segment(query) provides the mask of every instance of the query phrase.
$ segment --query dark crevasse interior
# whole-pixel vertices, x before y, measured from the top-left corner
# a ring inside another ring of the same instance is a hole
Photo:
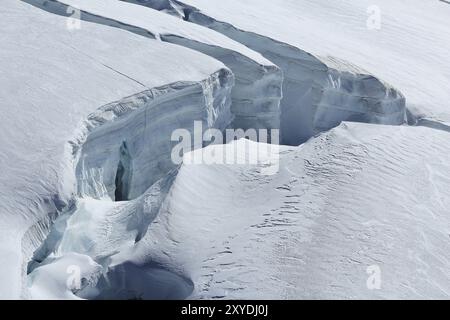
[[[115,181],[115,201],[126,201],[130,200],[129,197],[129,187],[131,183],[132,171],[132,160],[128,150],[126,142],[123,142],[120,148],[120,158],[117,170]]]

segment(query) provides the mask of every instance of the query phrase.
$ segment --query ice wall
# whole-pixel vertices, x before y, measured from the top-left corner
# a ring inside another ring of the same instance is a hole
[[[260,53],[279,67],[283,72],[283,83],[282,87],[283,95],[280,106],[281,111],[280,122],[282,144],[297,145],[304,142],[318,133],[333,128],[343,121],[352,121],[394,125],[406,123],[406,114],[405,99],[400,92],[361,69],[345,61],[332,57],[317,57],[299,48],[256,33],[241,30],[226,22],[218,21],[195,8],[178,1],[169,1],[166,5],[183,9],[183,19],[209,28],[221,33],[239,42]],[[157,9],[159,8],[153,0],[139,1],[140,4]]]
[[[231,109],[234,119],[231,125],[232,128],[241,128],[245,130],[252,128],[257,129],[280,129],[280,101],[282,97],[282,90],[283,76],[281,70],[277,67],[273,65],[263,65],[237,52],[216,46],[209,46],[202,43],[172,35],[163,35],[161,39],[172,43],[179,44],[206,54],[222,62],[231,69],[235,77],[235,85],[232,90],[232,104]]]

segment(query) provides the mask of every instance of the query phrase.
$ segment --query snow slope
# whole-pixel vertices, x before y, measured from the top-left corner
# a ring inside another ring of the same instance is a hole
[[[175,1],[169,0],[172,4],[184,7],[185,19],[211,28],[247,45],[270,59],[282,49],[290,48],[290,55],[297,55],[300,60],[301,55],[296,48],[312,55],[319,60],[331,56],[355,65],[398,89],[406,98],[411,119],[413,123],[423,118],[428,120],[422,124],[432,125],[436,122],[443,124],[447,131],[450,123],[450,67],[448,55],[450,45],[448,41],[450,8],[446,2],[431,0],[414,0],[406,2],[401,0],[353,1],[349,0],[337,1],[284,0],[264,1],[255,0],[243,1],[235,0],[225,1],[197,0]],[[380,30],[368,28],[378,11],[380,15]],[[153,6],[154,0],[146,0],[141,2]],[[278,64],[284,70],[288,70],[289,66],[284,67]],[[289,109],[290,103],[285,100],[285,104]],[[298,120],[300,115],[293,115]]]
[[[158,108],[158,95],[163,96],[165,91],[189,90],[194,102],[184,115],[184,121],[203,120],[211,125],[215,125],[215,119],[206,117],[205,109],[223,106],[223,114],[228,118],[221,121],[230,121],[229,108],[229,92],[233,79],[228,69],[220,62],[200,53],[177,46],[147,39],[122,30],[84,22],[80,30],[67,30],[67,19],[43,11],[20,1],[6,0],[2,2],[0,25],[1,31],[0,70],[2,75],[0,79],[1,113],[0,124],[2,128],[0,161],[2,168],[0,194],[0,249],[1,264],[0,281],[4,290],[0,290],[0,297],[5,298],[19,297],[22,289],[22,277],[32,253],[45,237],[50,221],[72,203],[76,188],[75,170],[76,146],[84,141],[88,132],[102,123],[85,122],[90,114],[97,116],[96,121],[102,120],[100,115],[107,116],[104,121],[127,117],[135,109],[149,107]],[[93,113],[104,105],[109,106],[109,113]],[[170,136],[159,138],[166,144]],[[177,128],[181,123],[166,124]],[[178,115],[183,115],[183,109],[179,109]],[[122,99],[132,96],[121,104]]]

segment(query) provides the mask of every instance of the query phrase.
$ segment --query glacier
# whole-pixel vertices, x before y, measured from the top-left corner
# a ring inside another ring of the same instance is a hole
[[[449,90],[450,83],[448,5],[434,1],[376,1],[327,1],[109,0],[3,0],[1,12],[0,65],[1,126],[0,245],[0,299],[422,299],[449,298],[449,177],[450,133]],[[170,157],[176,143],[170,136],[179,128],[195,136],[196,123],[206,130],[252,129],[281,130],[281,146],[268,144],[265,138],[248,136],[225,144],[196,140],[180,165]],[[191,159],[228,154],[238,157],[236,162],[197,163]],[[367,23],[376,8],[381,17],[380,28],[371,28]],[[379,273],[379,284],[369,283],[373,272]],[[262,157],[260,150],[271,150]]]

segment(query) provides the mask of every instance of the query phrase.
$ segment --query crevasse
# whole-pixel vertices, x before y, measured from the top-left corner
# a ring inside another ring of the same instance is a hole
[[[291,145],[299,145],[318,133],[331,129],[343,121],[365,122],[378,124],[399,125],[406,122],[406,115],[405,98],[400,92],[389,85],[348,62],[334,57],[318,57],[296,47],[255,33],[239,29],[228,23],[220,21],[206,15],[199,10],[180,1],[169,0],[165,2],[165,9],[171,8],[184,14],[180,17],[185,20],[214,30],[221,33],[261,54],[280,68],[283,72],[284,77],[282,86],[283,96],[280,106],[281,118],[280,123],[282,144]],[[158,10],[159,6],[152,0],[138,2],[131,0],[132,2],[151,7]]]

